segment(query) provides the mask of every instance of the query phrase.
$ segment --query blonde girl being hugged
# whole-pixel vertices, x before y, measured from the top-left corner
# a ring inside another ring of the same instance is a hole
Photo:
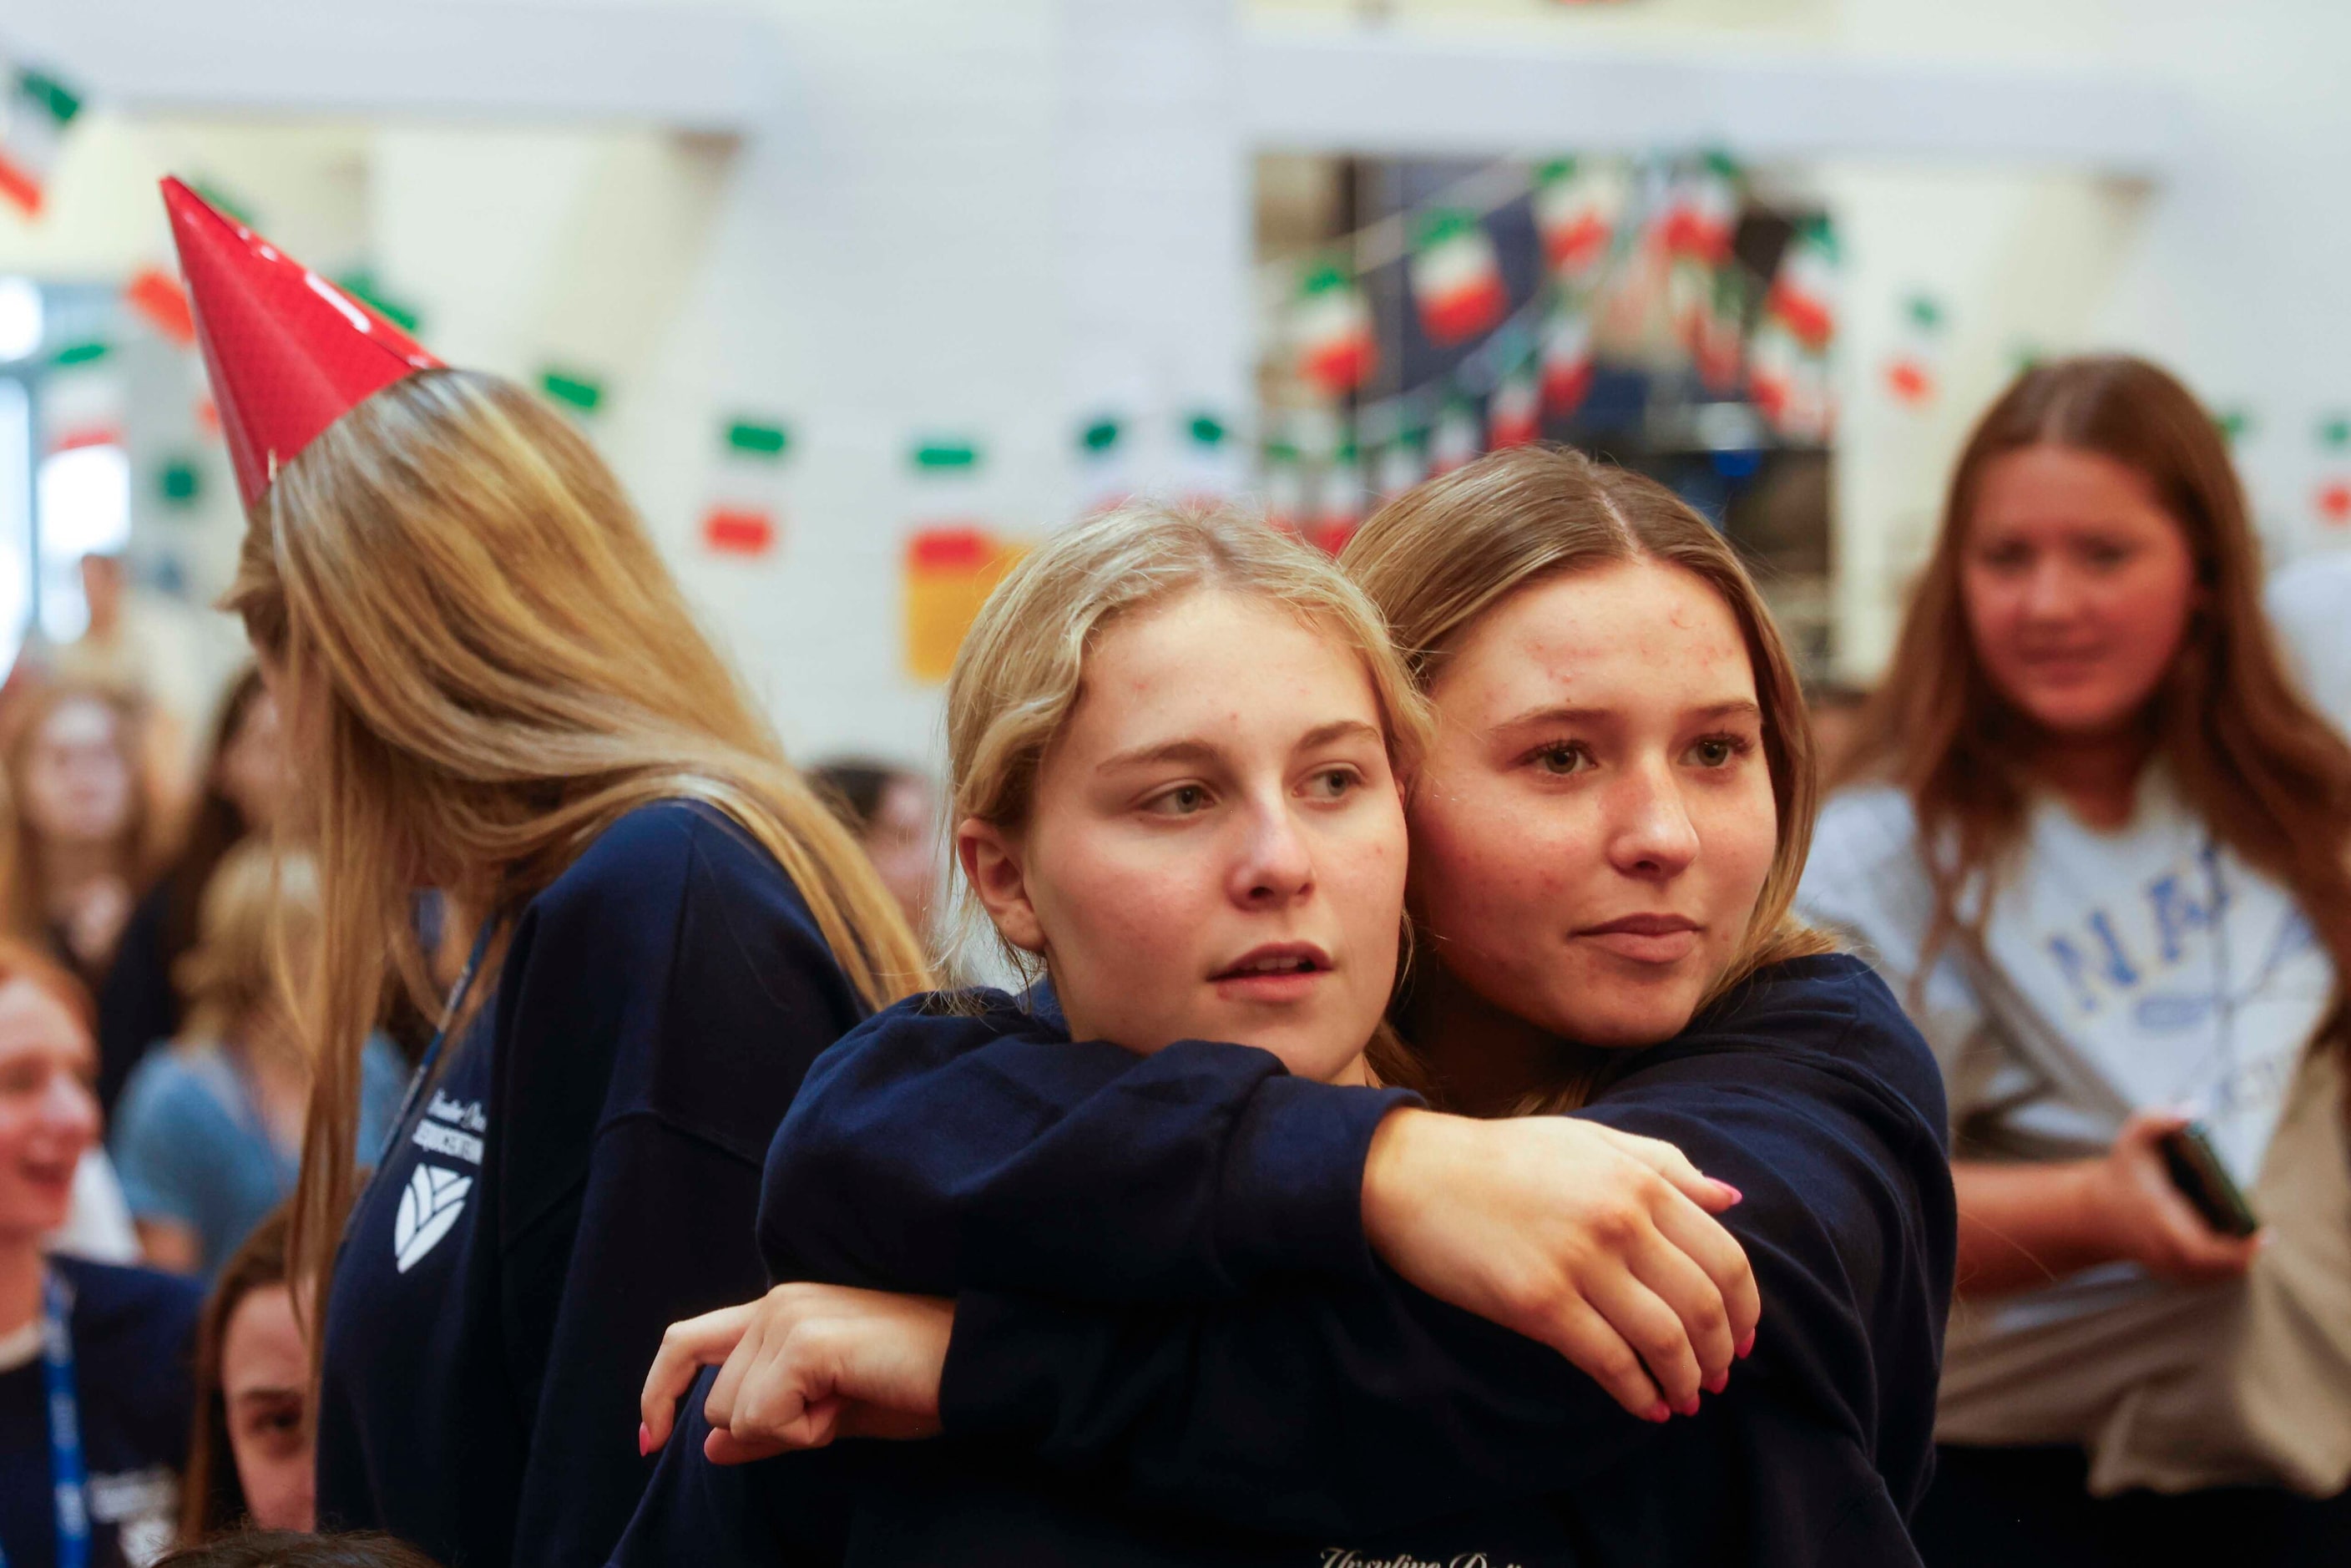
[[[316,1077],[290,1238],[297,1297],[319,1314],[318,1514],[322,1527],[389,1531],[452,1564],[600,1562],[625,1525],[646,1472],[632,1438],[640,1369],[670,1320],[758,1291],[766,1281],[750,1237],[763,1151],[814,1055],[862,1015],[923,983],[919,953],[862,854],[794,772],[706,640],[611,476],[566,420],[511,383],[441,366],[401,333],[172,182],[167,200],[249,522],[228,607],[241,616],[280,708],[320,876]],[[443,890],[470,959],[389,1142],[371,1149],[356,1141],[365,1045],[396,986],[438,1008],[413,912],[425,888]]]

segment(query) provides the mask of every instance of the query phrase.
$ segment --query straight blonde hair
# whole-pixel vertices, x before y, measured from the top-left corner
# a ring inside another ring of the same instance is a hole
[[[1416,684],[1426,690],[1467,628],[1510,596],[1537,583],[1628,562],[1646,561],[1684,570],[1707,584],[1732,612],[1747,646],[1761,709],[1763,748],[1773,793],[1776,836],[1774,856],[1740,944],[1698,1005],[1703,1012],[1764,966],[1834,951],[1834,943],[1792,914],[1819,806],[1812,737],[1798,674],[1768,608],[1731,544],[1698,514],[1655,481],[1557,446],[1530,445],[1500,450],[1398,496],[1366,521],[1343,551],[1340,562],[1384,614]],[[1563,1052],[1564,1071],[1555,1083],[1531,1085],[1520,1113],[1573,1109],[1604,1081],[1605,1068],[1632,1053],[1584,1049]]]
[[[1328,557],[1248,515],[1228,507],[1131,503],[1056,535],[1020,561],[988,596],[956,656],[946,690],[950,821],[976,819],[1011,833],[1028,826],[1043,759],[1082,695],[1087,655],[1102,632],[1120,619],[1200,590],[1278,604],[1360,658],[1380,708],[1390,762],[1400,779],[1409,778],[1430,737],[1426,701],[1406,673],[1377,609]],[[1033,959],[995,934],[967,880],[958,882],[959,926],[967,933],[989,931],[1000,954],[1027,979],[1038,977]],[[1384,1030],[1371,1050],[1373,1065],[1384,1082],[1413,1081],[1410,1066]]]
[[[363,401],[280,470],[252,513],[225,608],[242,616],[256,652],[282,675],[322,883],[322,919],[310,1023],[318,1066],[291,1223],[295,1275],[312,1282],[322,1321],[334,1248],[354,1195],[360,1055],[398,983],[430,1017],[441,1006],[412,914],[419,887],[444,888],[462,922],[496,921],[553,882],[609,825],[631,810],[667,799],[702,801],[723,812],[771,854],[792,881],[859,998],[876,1009],[928,983],[921,949],[861,850],[801,779],[693,616],[616,481],[567,420],[511,382],[473,372],[436,369],[412,376]],[[494,975],[508,934],[496,923],[482,968]],[[490,986],[468,993],[469,1016]]]
[[[197,942],[172,966],[172,979],[187,1006],[183,1037],[193,1040],[226,1041],[258,1013],[299,997],[303,977],[314,967],[320,915],[320,893],[315,862],[304,853],[275,854],[267,841],[249,838],[220,860],[199,904]]]

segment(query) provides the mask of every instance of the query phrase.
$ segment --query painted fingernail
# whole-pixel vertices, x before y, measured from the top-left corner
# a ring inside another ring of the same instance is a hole
[[[1662,1424],[1669,1420],[1671,1413],[1667,1406],[1662,1401],[1653,1405],[1643,1414],[1642,1418],[1655,1424]]]
[[[1716,1179],[1713,1184],[1728,1196],[1729,1201],[1734,1205],[1743,1202],[1743,1195],[1740,1189],[1729,1184]]]
[[[653,1449],[653,1444],[649,1427],[641,1421],[638,1435],[639,1452],[641,1457],[649,1455]]]
[[[1728,1373],[1726,1369],[1710,1376],[1705,1380],[1704,1386],[1708,1392],[1719,1395],[1726,1391],[1728,1381]]]
[[[1695,1416],[1700,1410],[1700,1400],[1694,1396],[1677,1409],[1684,1416]]]
[[[1751,1354],[1756,1341],[1756,1332],[1751,1330],[1747,1334],[1735,1347],[1735,1354],[1740,1358],[1744,1359]]]

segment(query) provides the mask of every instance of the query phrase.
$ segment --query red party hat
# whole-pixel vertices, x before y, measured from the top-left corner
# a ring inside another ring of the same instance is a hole
[[[266,490],[277,471],[350,409],[412,371],[442,364],[396,326],[207,204],[176,178],[165,178],[162,189],[221,423],[244,500],[248,507]]]

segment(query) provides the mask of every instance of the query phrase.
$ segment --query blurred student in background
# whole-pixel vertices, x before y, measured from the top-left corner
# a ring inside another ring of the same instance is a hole
[[[2255,544],[2228,453],[2210,419],[2178,381],[2145,361],[2116,358],[2064,361],[2028,372],[1985,414],[1953,476],[1940,537],[1882,689],[1816,835],[1802,906],[1863,938],[1937,1049],[1949,1084],[1961,1225],[1958,1306],[1949,1338],[1938,1422],[1941,1463],[1916,1527],[1929,1564],[2315,1563],[2351,1561],[2351,1511],[2324,1502],[2351,1478],[2351,1215],[2341,978],[2351,958],[2351,747],[2315,716],[2281,667],[2261,605]],[[2223,1234],[2220,1192],[2201,1210],[2168,1172],[2165,1149],[2193,1116],[2262,1224],[2258,1238]]]
[[[192,817],[171,861],[131,913],[98,1001],[100,1057],[112,1069],[111,1082],[120,1083],[150,1047],[180,1033],[183,1003],[173,973],[181,958],[196,942],[199,904],[214,870],[229,852],[250,835],[270,832],[285,796],[287,778],[277,712],[255,667],[247,666],[230,683],[218,709]]]
[[[136,714],[122,699],[95,686],[61,683],[30,693],[5,753],[7,791],[14,812],[5,893],[9,932],[46,948],[93,992],[102,984],[132,908],[152,868],[157,813],[141,757]],[[110,1109],[132,1061],[102,1061],[97,1088],[101,1108]]]
[[[287,1213],[281,1208],[264,1219],[223,1267],[204,1311],[196,1338],[194,1413],[179,1507],[179,1540],[191,1544],[246,1525],[266,1530],[308,1531],[315,1524],[314,1451],[310,1418],[310,1356],[293,1303],[287,1268]]]
[[[146,1560],[167,1542],[189,1421],[188,1349],[199,1303],[193,1284],[167,1275],[43,1255],[44,1238],[64,1221],[79,1159],[97,1138],[100,1118],[90,1086],[97,1067],[88,998],[64,968],[23,943],[0,938],[0,1551],[10,1566],[85,1563],[101,1568]]]
[[[180,975],[188,1004],[187,1024],[177,1042],[145,1057],[124,1089],[110,1139],[115,1164],[148,1260],[155,1266],[210,1277],[263,1218],[292,1191],[299,1166],[304,1120],[314,1077],[312,1055],[287,1005],[308,987],[317,958],[321,899],[315,863],[305,854],[273,859],[269,845],[254,841],[234,848],[214,871],[201,904],[198,944],[181,959]],[[379,1033],[366,1043],[361,1062],[358,1148],[371,1161],[397,1112],[408,1071],[392,1045]]]
[[[939,882],[941,841],[932,786],[920,773],[879,762],[848,758],[820,763],[809,768],[809,780],[858,840],[915,933],[927,931],[932,902]]]

